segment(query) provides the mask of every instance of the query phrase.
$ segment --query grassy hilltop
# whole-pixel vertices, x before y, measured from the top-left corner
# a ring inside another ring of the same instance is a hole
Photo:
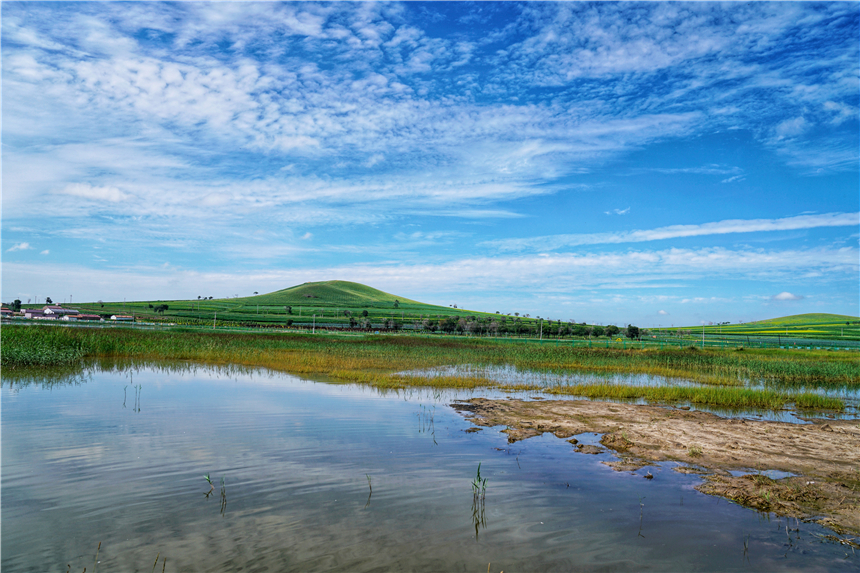
[[[389,293],[362,284],[346,281],[310,282],[273,292],[247,297],[212,299],[171,300],[85,303],[72,305],[82,311],[103,314],[131,314],[144,320],[177,322],[189,324],[211,324],[213,320],[244,324],[281,325],[309,325],[315,322],[317,326],[380,328],[386,321],[395,320],[400,326],[428,319],[436,320],[453,316],[483,319],[500,315],[427,304]]]
[[[364,329],[413,329],[488,334],[537,336],[540,331],[546,337],[564,336],[587,337],[604,335],[603,326],[593,330],[585,324],[576,325],[534,317],[484,312],[427,304],[354,282],[334,280],[306,283],[277,291],[253,296],[215,299],[165,300],[127,302],[96,302],[68,305],[83,312],[109,316],[115,314],[133,315],[137,321],[195,325],[225,324],[271,327],[310,327]],[[754,345],[762,340],[782,344],[786,337],[793,340],[822,339],[845,341],[860,341],[860,317],[830,314],[802,314],[742,324],[717,324],[704,326],[706,338],[712,342],[723,340],[725,344]],[[702,326],[642,330],[650,342],[659,339],[686,340],[694,344],[701,340]]]
[[[808,313],[740,324],[724,324],[708,325],[704,327],[705,334],[709,336],[740,336],[753,338],[760,337],[767,337],[778,338],[783,337],[813,339],[860,340],[860,317],[845,315],[818,313]],[[691,331],[692,335],[702,332],[702,326],[696,327],[685,327],[678,329],[666,329],[673,331]]]

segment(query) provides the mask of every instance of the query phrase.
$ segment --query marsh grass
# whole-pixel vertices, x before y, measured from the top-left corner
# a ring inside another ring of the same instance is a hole
[[[802,387],[860,389],[860,362],[853,353],[797,352],[766,350],[729,351],[676,349],[672,350],[627,350],[515,343],[486,340],[389,336],[352,337],[259,333],[239,333],[85,329],[50,326],[9,326],[1,330],[3,381],[25,366],[28,373],[33,367],[80,366],[84,358],[124,360],[145,363],[163,361],[192,361],[224,366],[259,367],[296,374],[324,375],[332,380],[370,385],[383,389],[422,387],[461,389],[494,388],[511,391],[540,391],[591,398],[640,399],[667,402],[678,401],[738,408],[779,409],[793,402],[797,408],[843,409],[842,401],[807,392],[797,393]],[[411,376],[402,372],[467,364],[512,367],[522,370],[561,375],[580,372],[642,374],[689,380],[701,386],[659,387],[613,384],[569,384],[547,387],[536,384],[505,384],[475,375]],[[747,382],[761,383],[765,389],[744,388]]]

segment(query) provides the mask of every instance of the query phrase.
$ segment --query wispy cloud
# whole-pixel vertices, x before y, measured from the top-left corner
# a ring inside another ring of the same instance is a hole
[[[559,235],[491,241],[482,244],[502,251],[550,251],[575,246],[586,245],[630,243],[733,233],[768,232],[827,227],[860,226],[860,213],[830,213],[819,215],[805,215],[775,219],[728,220],[694,225],[676,225],[647,230],[639,230],[615,233],[610,233]]]
[[[465,261],[503,275],[513,268],[536,280],[510,283],[535,292],[540,281],[578,281],[563,270],[588,268],[589,259],[543,258],[527,271],[518,253],[551,252],[574,246],[636,244],[672,239],[690,257],[704,256],[683,239],[739,233],[857,226],[857,195],[843,183],[858,167],[858,13],[851,3],[484,3],[480,4],[306,3],[8,3],[3,5],[3,233],[8,245],[50,238],[51,249],[86,267],[110,264],[148,269],[152,261],[177,260],[196,270],[261,266],[262,270],[313,265],[316,270],[277,275],[277,280],[308,279],[341,270],[369,280],[395,280],[395,264],[363,268],[382,259],[406,266],[419,283],[447,289],[439,273],[469,274]],[[646,214],[635,198],[647,191],[658,210],[679,212],[675,193],[651,182],[701,181],[696,211],[668,221],[721,221],[605,232],[579,213],[607,213],[601,221],[615,229]],[[784,204],[782,187],[758,189],[755,220],[747,202],[733,200],[742,180],[758,186],[763,172],[746,156],[764,153],[794,191]],[[654,279],[644,272],[597,283],[670,290],[689,283],[667,271]],[[640,258],[670,269],[668,250],[637,252],[615,249],[614,255],[635,269]],[[787,203],[828,214],[781,218]],[[809,264],[798,273],[812,280],[833,268]],[[205,274],[217,284],[235,284],[234,275]],[[810,188],[802,178],[815,178],[833,187]],[[158,268],[182,283],[184,270]],[[501,257],[479,257],[484,247],[499,249]],[[18,272],[4,264],[4,286]],[[423,278],[419,260],[435,261]],[[796,240],[785,253],[807,252]],[[582,229],[580,234],[551,234],[561,229]],[[462,281],[469,293],[481,281]],[[501,280],[478,274],[489,285]],[[571,216],[569,202],[582,207]],[[48,203],[56,216],[43,216]]]
[[[796,295],[786,291],[784,291],[770,298],[776,301],[796,301],[801,300],[805,297],[798,295]]]
[[[14,245],[11,248],[7,249],[7,252],[12,252],[28,250],[34,249],[30,244],[26,242],[22,242]]]

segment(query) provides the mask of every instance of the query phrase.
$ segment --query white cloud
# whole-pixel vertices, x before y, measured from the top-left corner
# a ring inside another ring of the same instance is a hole
[[[780,301],[795,301],[803,299],[805,297],[798,295],[796,295],[786,291],[785,291],[771,297],[773,300]]]
[[[795,137],[803,133],[808,127],[808,122],[802,117],[797,117],[795,118],[783,121],[776,126],[775,130],[778,137],[779,138]]]
[[[50,250],[47,250],[47,249],[40,252],[40,255],[46,255],[50,254]]]
[[[630,209],[630,207],[627,208],[622,210],[623,209],[617,209],[617,208],[610,211],[607,211],[603,212],[607,215],[611,215],[613,214],[620,215],[624,215],[629,213]]]
[[[7,252],[14,252],[18,251],[29,250],[33,248],[28,242],[22,242],[15,245],[8,249],[7,248]]]
[[[860,222],[860,213],[830,213],[818,215],[805,215],[776,219],[726,220],[695,225],[676,225],[647,230],[639,230],[615,233],[557,235],[519,239],[509,239],[485,242],[484,245],[497,248],[502,251],[546,250],[555,250],[566,247],[582,245],[631,243],[700,236],[740,233],[781,231],[827,227],[857,226]]]
[[[108,186],[104,187],[93,186],[85,183],[73,183],[66,186],[60,193],[77,197],[99,201],[105,201],[115,203],[127,200],[130,196],[117,188]]]
[[[662,315],[668,315],[669,313],[664,310],[661,310],[657,312],[659,313],[657,314]]]
[[[635,291],[656,283],[664,290],[669,280],[679,287],[703,280],[770,281],[793,280],[801,273],[813,270],[821,272],[823,281],[848,280],[860,272],[860,252],[855,248],[783,250],[777,251],[710,248],[706,249],[674,249],[595,254],[557,254],[544,257],[521,256],[501,257],[467,257],[440,263],[363,263],[283,270],[248,269],[233,273],[196,271],[174,268],[116,268],[96,270],[73,266],[46,269],[42,266],[12,263],[4,264],[3,291],[16,292],[28,284],[56,285],[61,281],[75,280],[81,283],[75,290],[84,298],[123,298],[123,289],[132,284],[142,299],[196,296],[200,284],[206,284],[212,290],[226,294],[245,288],[250,282],[260,292],[276,290],[304,282],[343,277],[405,296],[417,292],[436,296],[446,293],[472,293],[494,291],[529,292],[555,292],[561,284],[565,293],[578,284],[580,290],[601,289],[629,289]],[[725,297],[684,298],[681,302],[727,302]]]

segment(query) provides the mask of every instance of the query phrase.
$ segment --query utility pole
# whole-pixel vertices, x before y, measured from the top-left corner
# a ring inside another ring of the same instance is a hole
[[[542,340],[542,325],[543,319],[540,319],[540,340]]]
[[[315,334],[315,313],[313,316],[313,323],[312,330],[312,334]]]
[[[217,316],[217,312],[214,313],[213,324],[213,329],[217,328],[216,327]]]

